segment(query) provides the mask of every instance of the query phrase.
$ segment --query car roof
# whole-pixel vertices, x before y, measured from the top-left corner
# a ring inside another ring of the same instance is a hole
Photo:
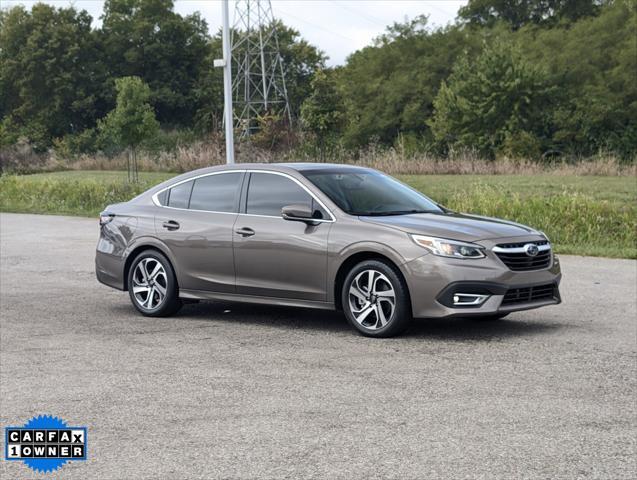
[[[299,162],[288,162],[286,163],[246,163],[224,164],[203,168],[185,173],[181,177],[182,179],[187,177],[205,174],[210,172],[221,171],[243,170],[248,169],[278,170],[283,172],[292,170],[302,173],[324,171],[322,172],[341,173],[350,173],[366,171],[372,170],[365,167],[351,165],[331,163]]]
[[[294,162],[290,163],[278,163],[274,165],[284,166],[301,172],[306,171],[340,171],[345,172],[369,170],[370,169],[364,167],[344,164],[328,163],[304,162]]]
[[[328,163],[300,162],[291,162],[287,163],[244,163],[224,164],[201,168],[187,172],[168,179],[144,192],[130,201],[151,198],[155,193],[172,186],[180,182],[184,181],[211,173],[220,172],[231,172],[234,170],[252,170],[277,171],[284,173],[298,172],[302,175],[312,172],[335,173],[352,173],[368,171],[374,171],[369,168],[344,164]]]

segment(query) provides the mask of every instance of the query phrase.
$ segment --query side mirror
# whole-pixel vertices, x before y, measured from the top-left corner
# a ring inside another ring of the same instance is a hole
[[[296,204],[287,206],[282,208],[282,215],[283,219],[291,221],[299,221],[311,224],[316,224],[315,220],[313,217],[313,213],[309,205]]]

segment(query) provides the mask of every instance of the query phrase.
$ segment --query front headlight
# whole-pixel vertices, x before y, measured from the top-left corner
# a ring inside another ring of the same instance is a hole
[[[476,259],[485,257],[484,248],[476,244],[419,235],[412,234],[411,237],[417,244],[427,249],[434,254],[439,256],[466,259]]]

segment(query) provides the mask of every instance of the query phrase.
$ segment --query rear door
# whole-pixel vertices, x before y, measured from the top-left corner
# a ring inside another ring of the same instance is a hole
[[[176,269],[180,288],[185,289],[231,293],[235,291],[235,276],[233,256],[233,228],[237,215],[243,172],[224,172],[203,176],[174,186],[157,197],[164,206],[156,217],[156,230],[158,235],[170,249],[176,259]]]
[[[320,301],[326,301],[327,243],[329,231],[333,220],[330,215],[311,195],[302,185],[289,176],[273,172],[254,172],[249,174],[245,203],[234,227],[234,247],[237,293],[252,295]],[[307,204],[319,211],[323,219],[314,226],[302,222],[283,220],[280,210],[286,205]]]

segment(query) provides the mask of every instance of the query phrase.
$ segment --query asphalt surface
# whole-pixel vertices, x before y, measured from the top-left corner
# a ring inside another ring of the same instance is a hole
[[[385,340],[358,337],[339,314],[312,310],[213,303],[186,306],[174,319],[143,318],[134,311],[127,294],[104,287],[95,280],[93,262],[98,230],[96,219],[4,214],[0,216],[0,426],[19,425],[38,413],[57,415],[72,425],[88,426],[89,461],[66,464],[55,478],[131,479],[136,478],[318,478],[341,479],[402,478],[637,478],[637,265],[636,261],[562,256],[564,304],[515,314],[494,324],[469,320],[421,320],[403,337]],[[20,462],[0,462],[1,478],[42,478]]]

